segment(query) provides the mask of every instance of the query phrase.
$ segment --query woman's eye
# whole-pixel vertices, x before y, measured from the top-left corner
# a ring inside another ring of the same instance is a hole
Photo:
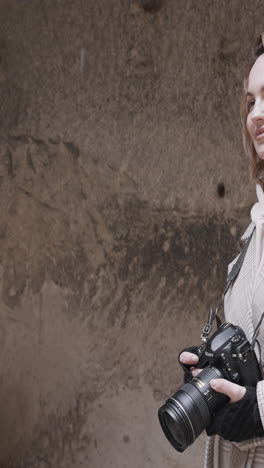
[[[247,101],[247,109],[249,113],[252,109],[254,105],[255,101],[254,99],[251,99]]]

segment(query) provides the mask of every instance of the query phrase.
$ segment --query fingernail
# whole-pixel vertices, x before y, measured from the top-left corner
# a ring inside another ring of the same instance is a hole
[[[197,357],[193,356],[192,358],[192,362],[195,363],[197,362]]]
[[[211,380],[210,382],[210,386],[213,387],[217,386],[216,385],[216,380]]]

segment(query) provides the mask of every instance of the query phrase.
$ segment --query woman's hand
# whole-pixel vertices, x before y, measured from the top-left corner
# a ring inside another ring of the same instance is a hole
[[[256,387],[243,387],[223,379],[212,379],[210,383],[214,390],[219,391],[229,396],[231,400],[216,412],[210,424],[206,429],[207,435],[210,436],[217,434],[226,440],[234,442],[240,442],[244,440],[249,440],[256,437],[264,437],[264,431],[259,411],[256,391]]]
[[[180,355],[179,360],[184,364],[190,365],[199,363],[198,362],[198,356],[195,354],[187,351],[183,351]]]
[[[199,359],[197,355],[193,353],[187,351],[183,351],[180,355],[179,359],[181,363],[185,364],[186,365],[194,365],[198,363]],[[193,377],[197,376],[202,370],[194,367],[191,367],[190,369]]]
[[[246,388],[237,384],[236,384],[225,379],[213,379],[210,381],[210,385],[214,391],[222,393],[226,395],[230,398],[230,403],[234,403],[239,401],[244,397],[246,392]]]
[[[226,394],[230,398],[230,402],[233,403],[240,401],[244,396],[246,392],[246,388],[244,387],[229,381],[225,379],[212,379],[210,384],[214,391]],[[197,364],[199,359],[198,356],[192,353],[185,351],[181,353],[179,358],[180,362],[187,365],[193,365]],[[203,370],[198,368],[194,367],[191,368],[192,376],[195,377]]]

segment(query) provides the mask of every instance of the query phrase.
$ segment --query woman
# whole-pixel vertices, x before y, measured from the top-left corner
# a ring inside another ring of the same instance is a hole
[[[263,191],[264,183],[264,33],[257,40],[254,52],[254,62],[245,85],[241,108],[244,146],[251,159],[252,173],[255,181],[258,201],[251,210],[251,216],[252,222],[243,236],[244,240],[248,238],[255,227],[242,267],[234,284],[229,290],[225,297],[225,316],[227,320],[242,327],[250,342],[256,326],[264,310],[264,195]],[[207,429],[208,437],[205,458],[205,468],[259,468],[264,466],[264,380],[259,381],[256,388],[238,385],[224,379],[217,379],[210,382],[211,387],[217,392],[223,393],[230,397],[230,402],[218,412],[212,424]],[[180,357],[181,363],[190,365],[198,363],[198,358],[195,354],[188,352],[183,352]],[[262,323],[258,340],[264,361],[264,321]],[[191,374],[198,375],[199,369],[194,369]],[[260,360],[260,353],[257,353]]]

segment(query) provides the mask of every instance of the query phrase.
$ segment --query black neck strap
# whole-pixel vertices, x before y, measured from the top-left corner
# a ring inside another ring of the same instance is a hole
[[[220,301],[216,308],[211,307],[209,310],[207,322],[203,329],[201,336],[203,342],[206,342],[211,331],[213,322],[216,318],[217,328],[222,324],[221,320],[218,314],[221,307],[224,301],[224,297],[229,289],[234,283],[238,275],[244,260],[249,244],[253,236],[254,230],[255,232],[255,227],[254,227],[244,246],[241,251],[239,256],[228,275],[226,285]]]

